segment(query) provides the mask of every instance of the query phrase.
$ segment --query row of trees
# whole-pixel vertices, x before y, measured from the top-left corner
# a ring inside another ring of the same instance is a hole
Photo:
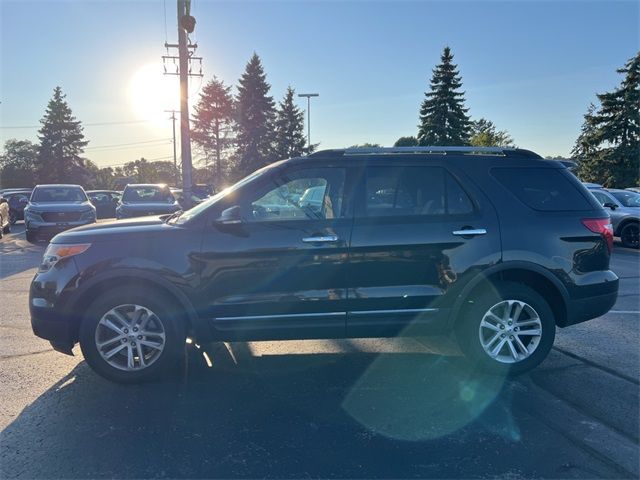
[[[295,92],[290,86],[277,106],[274,101],[260,58],[254,53],[239,80],[234,96],[231,87],[215,77],[206,84],[195,107],[192,122],[192,139],[202,161],[201,167],[194,170],[194,180],[199,183],[212,183],[220,187],[278,159],[300,155],[307,152],[303,113],[294,102]],[[130,181],[180,183],[180,173],[171,162],[149,162],[143,158],[115,168],[99,168],[83,156],[86,141],[80,123],[73,115],[60,88],[56,87],[42,119],[38,145],[26,140],[8,140],[0,160],[0,180],[3,187],[32,185],[36,183],[71,182],[94,188],[112,188],[118,179],[127,177]],[[619,87],[612,92],[597,95],[598,103],[590,106],[572,154],[578,162],[578,173],[583,180],[621,187],[639,184],[640,92],[640,52],[617,71],[625,76]],[[430,86],[420,107],[417,136],[400,137],[394,146],[440,145],[515,146],[512,137],[485,118],[472,120],[465,102],[462,80],[450,49],[446,47],[432,75]]]
[[[289,87],[280,103],[276,106],[259,57],[255,53],[247,64],[237,88],[237,95],[232,95],[231,88],[215,77],[204,88],[194,109],[195,113],[192,122],[192,140],[203,161],[203,165],[193,170],[195,183],[209,183],[220,187],[278,159],[301,155],[307,151],[304,130],[304,114],[295,103],[295,90]],[[60,87],[56,87],[42,119],[37,144],[26,140],[8,140],[0,160],[0,182],[3,187],[28,186],[38,183],[77,183],[89,188],[113,188],[122,180],[180,184],[180,172],[168,161],[150,162],[142,158],[118,167],[99,168],[83,156],[87,144],[80,121],[75,118]]]
[[[232,94],[231,87],[215,77],[205,86],[195,107],[192,138],[197,148],[211,172],[212,178],[222,182],[237,179],[275,160],[301,155],[307,151],[304,130],[304,114],[295,103],[295,90],[289,86],[280,104],[276,106],[259,56],[255,52],[247,64],[244,72],[238,82],[237,95]]]

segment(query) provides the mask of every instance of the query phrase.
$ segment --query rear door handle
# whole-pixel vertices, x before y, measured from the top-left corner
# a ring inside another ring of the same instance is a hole
[[[328,243],[337,242],[338,240],[338,236],[336,235],[326,235],[324,236],[316,236],[306,237],[302,239],[303,242],[308,243]]]
[[[456,230],[452,232],[453,235],[462,236],[471,236],[484,235],[487,233],[486,229],[482,228],[480,229],[470,229]]]

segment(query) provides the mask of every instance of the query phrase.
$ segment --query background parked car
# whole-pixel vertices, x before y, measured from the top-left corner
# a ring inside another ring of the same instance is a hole
[[[116,218],[116,208],[122,196],[122,192],[107,190],[92,190],[86,192],[91,202],[96,209],[97,217],[98,219],[109,218]]]
[[[622,243],[625,247],[634,248],[639,248],[640,204],[640,194],[629,190],[611,189],[607,189],[600,187],[589,187],[589,184],[585,184],[601,205],[608,209],[614,231],[614,235],[620,237]]]
[[[33,191],[24,212],[26,240],[32,242],[41,237],[51,237],[58,233],[71,228],[96,222],[96,209],[90,202],[83,188],[79,185],[53,184],[49,185],[37,185]]]
[[[189,208],[202,202],[205,199],[192,192],[191,197],[191,203],[188,207],[184,202],[183,189],[171,188],[170,190],[176,200],[180,205],[181,209],[185,210]]]
[[[4,194],[4,198],[8,199],[10,220],[12,225],[20,220],[24,220],[24,210],[27,204],[32,191],[31,189],[27,189],[23,190],[13,190]]]
[[[124,190],[121,201],[116,210],[116,218],[119,219],[146,216],[168,214],[173,213],[181,209],[179,204],[168,187],[164,184],[128,184]]]
[[[3,197],[0,197],[0,237],[1,239],[4,233],[9,233],[10,229],[9,208],[7,199]]]

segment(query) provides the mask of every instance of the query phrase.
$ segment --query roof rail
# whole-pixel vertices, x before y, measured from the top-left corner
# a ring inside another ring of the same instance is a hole
[[[310,156],[335,156],[358,155],[385,154],[426,154],[445,155],[449,154],[466,155],[485,155],[506,156],[512,154],[539,157],[539,155],[527,150],[508,147],[485,147],[463,146],[417,146],[415,147],[361,147],[318,151],[311,154]]]

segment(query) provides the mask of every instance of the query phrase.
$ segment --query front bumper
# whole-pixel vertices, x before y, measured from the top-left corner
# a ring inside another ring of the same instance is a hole
[[[32,235],[40,237],[52,237],[59,233],[73,228],[90,224],[97,223],[95,218],[85,220],[82,220],[74,222],[64,222],[58,223],[42,222],[31,220],[25,220],[25,229]]]
[[[47,272],[38,272],[31,283],[29,295],[29,305],[32,329],[36,336],[50,341],[55,350],[72,355],[71,350],[78,339],[79,319],[82,312],[72,312],[66,307],[77,283],[78,270],[73,258],[69,258],[60,261]]]

